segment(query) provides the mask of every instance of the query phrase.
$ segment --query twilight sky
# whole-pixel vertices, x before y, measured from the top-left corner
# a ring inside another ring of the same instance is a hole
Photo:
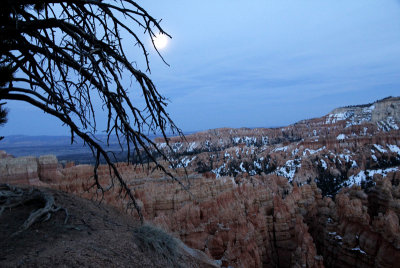
[[[185,131],[191,131],[222,127],[266,127],[287,125],[303,119],[322,116],[339,106],[368,103],[389,96],[400,96],[400,1],[392,0],[256,0],[248,1],[240,0],[196,1],[174,0],[138,1],[153,16],[162,20],[161,25],[173,38],[161,52],[171,67],[166,66],[155,54],[151,53],[151,77],[161,93],[171,100],[168,110],[177,125]],[[31,135],[69,135],[68,128],[64,127],[55,119],[23,103],[9,102],[9,123],[0,128],[0,135],[26,134]],[[136,55],[133,51],[138,49],[132,47],[132,58]]]

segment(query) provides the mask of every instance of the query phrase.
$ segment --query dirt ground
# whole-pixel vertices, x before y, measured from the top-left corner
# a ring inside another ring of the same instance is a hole
[[[15,236],[12,236],[28,217],[31,211],[43,205],[36,202],[4,211],[0,218],[0,267],[172,267],[204,267],[187,255],[180,255],[176,263],[172,264],[161,255],[156,252],[142,251],[135,243],[132,230],[138,223],[130,216],[120,214],[111,207],[54,190],[42,189],[53,194],[56,205],[67,209],[69,216],[68,222],[64,224],[66,213],[61,210],[55,213],[48,221],[36,223],[27,230]]]

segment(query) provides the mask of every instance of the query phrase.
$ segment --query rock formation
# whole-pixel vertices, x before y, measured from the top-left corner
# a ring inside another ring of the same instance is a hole
[[[399,227],[400,209],[400,135],[399,98],[390,98],[366,105],[340,108],[323,117],[304,121],[284,128],[268,129],[219,129],[202,132],[187,136],[185,142],[176,137],[169,140],[175,155],[179,156],[174,174],[186,185],[190,185],[189,191],[184,190],[180,185],[165,177],[163,173],[153,169],[119,162],[118,167],[124,178],[133,189],[146,220],[163,227],[176,235],[188,246],[202,251],[223,266],[247,267],[392,267],[400,261],[400,231]],[[122,198],[117,185],[102,196],[93,187],[93,165],[59,164],[53,155],[38,158],[30,157],[17,158],[1,157],[0,162],[0,182],[48,186],[88,198],[99,198],[125,212],[128,200]],[[98,172],[100,182],[104,185],[112,185],[109,167],[100,165]],[[158,140],[158,148],[168,151],[165,141]]]

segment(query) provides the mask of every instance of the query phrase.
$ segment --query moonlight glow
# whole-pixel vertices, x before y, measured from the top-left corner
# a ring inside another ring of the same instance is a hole
[[[168,37],[165,35],[160,33],[158,34],[154,37],[154,43],[156,48],[159,49],[163,49],[167,46],[168,42]]]

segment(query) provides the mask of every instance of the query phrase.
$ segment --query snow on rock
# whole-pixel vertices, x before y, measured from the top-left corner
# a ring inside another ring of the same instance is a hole
[[[321,165],[326,171],[327,168],[327,163],[322,159],[320,159]]]
[[[354,184],[359,185],[361,185],[361,182],[366,180],[367,175],[366,177],[365,171],[361,170],[357,175],[354,175],[350,176],[348,180],[346,181],[351,184],[350,185]]]
[[[230,154],[226,151],[225,150],[224,157],[229,159],[230,158]]]
[[[353,114],[348,112],[345,112],[341,113],[329,114],[326,121],[326,124],[332,124],[337,122],[338,121],[345,120],[352,116]]]
[[[262,168],[262,166],[259,162],[255,161],[254,162],[254,167],[261,170]]]
[[[301,167],[301,165],[299,159],[294,159],[296,160],[288,160],[285,164],[285,166],[278,168],[277,169],[275,173],[280,176],[286,177],[289,181],[290,182],[292,181],[296,172],[296,169]],[[297,161],[297,165],[296,163]]]
[[[181,148],[183,145],[181,142],[177,142],[177,143],[172,144],[172,148],[174,152],[178,152]]]
[[[354,160],[352,160],[352,163],[351,168],[355,168],[359,166],[358,165],[356,161]]]
[[[164,142],[162,143],[157,143],[157,148],[160,150],[166,147],[167,145],[168,144]]]
[[[371,106],[363,108],[363,112],[366,113],[373,113],[371,112],[375,109],[375,105],[371,105]]]
[[[388,173],[392,172],[396,172],[400,169],[397,167],[393,167],[391,168],[382,169],[370,170],[366,170],[366,174],[370,177],[372,177],[376,174],[379,174],[383,176],[384,177],[386,177]]]
[[[192,161],[196,159],[197,156],[195,156],[191,158],[190,158],[186,156],[182,159],[181,159],[180,163],[176,166],[179,168],[183,167],[187,167]]]
[[[362,250],[358,247],[353,248],[350,250],[354,251],[357,251],[361,253],[362,254],[366,254],[366,252]]]
[[[288,146],[283,146],[285,147],[279,147],[274,149],[273,152],[283,151],[286,152],[288,148]]]
[[[338,140],[345,140],[346,139],[346,135],[344,134],[340,134],[335,138]]]
[[[382,169],[370,170],[361,170],[358,174],[350,176],[346,181],[342,183],[342,188],[346,183],[348,187],[349,187],[354,184],[361,186],[362,181],[367,181],[367,178],[373,178],[374,174],[379,174],[385,177],[391,172],[395,172],[399,171],[399,167],[393,167],[391,168]]]
[[[197,143],[195,142],[190,142],[187,149],[187,152],[193,152],[196,147],[197,147]]]
[[[303,152],[303,156],[306,156],[308,151],[309,155],[312,155],[321,151],[325,149],[326,148],[325,146],[316,150],[314,150],[306,148]]]
[[[387,144],[387,146],[389,149],[391,151],[398,154],[399,156],[400,154],[400,148],[396,145]]]
[[[253,176],[257,174],[258,173],[254,170],[250,170],[249,173],[250,176]]]
[[[345,162],[350,162],[351,158],[351,156],[347,154],[339,154],[339,157],[345,160]]]
[[[374,146],[378,151],[382,153],[386,153],[387,151],[387,150],[383,148],[383,146],[375,144],[374,145]]]
[[[216,178],[222,177],[223,175],[221,173],[226,171],[226,164],[224,163],[223,165],[218,168],[212,170],[213,173],[216,174]]]
[[[255,145],[257,141],[257,138],[255,137],[246,137],[248,136],[244,137],[244,141],[246,144],[246,146]]]
[[[342,237],[340,235],[336,235],[335,238],[337,240],[342,240]]]
[[[377,122],[378,129],[385,131],[395,130],[399,130],[399,126],[396,123],[396,122],[393,117],[387,117],[386,120],[382,120]]]
[[[244,168],[243,163],[242,161],[239,167],[242,172],[246,172],[248,171]]]
[[[236,144],[240,143],[241,139],[240,137],[233,137],[232,139],[234,144]]]

